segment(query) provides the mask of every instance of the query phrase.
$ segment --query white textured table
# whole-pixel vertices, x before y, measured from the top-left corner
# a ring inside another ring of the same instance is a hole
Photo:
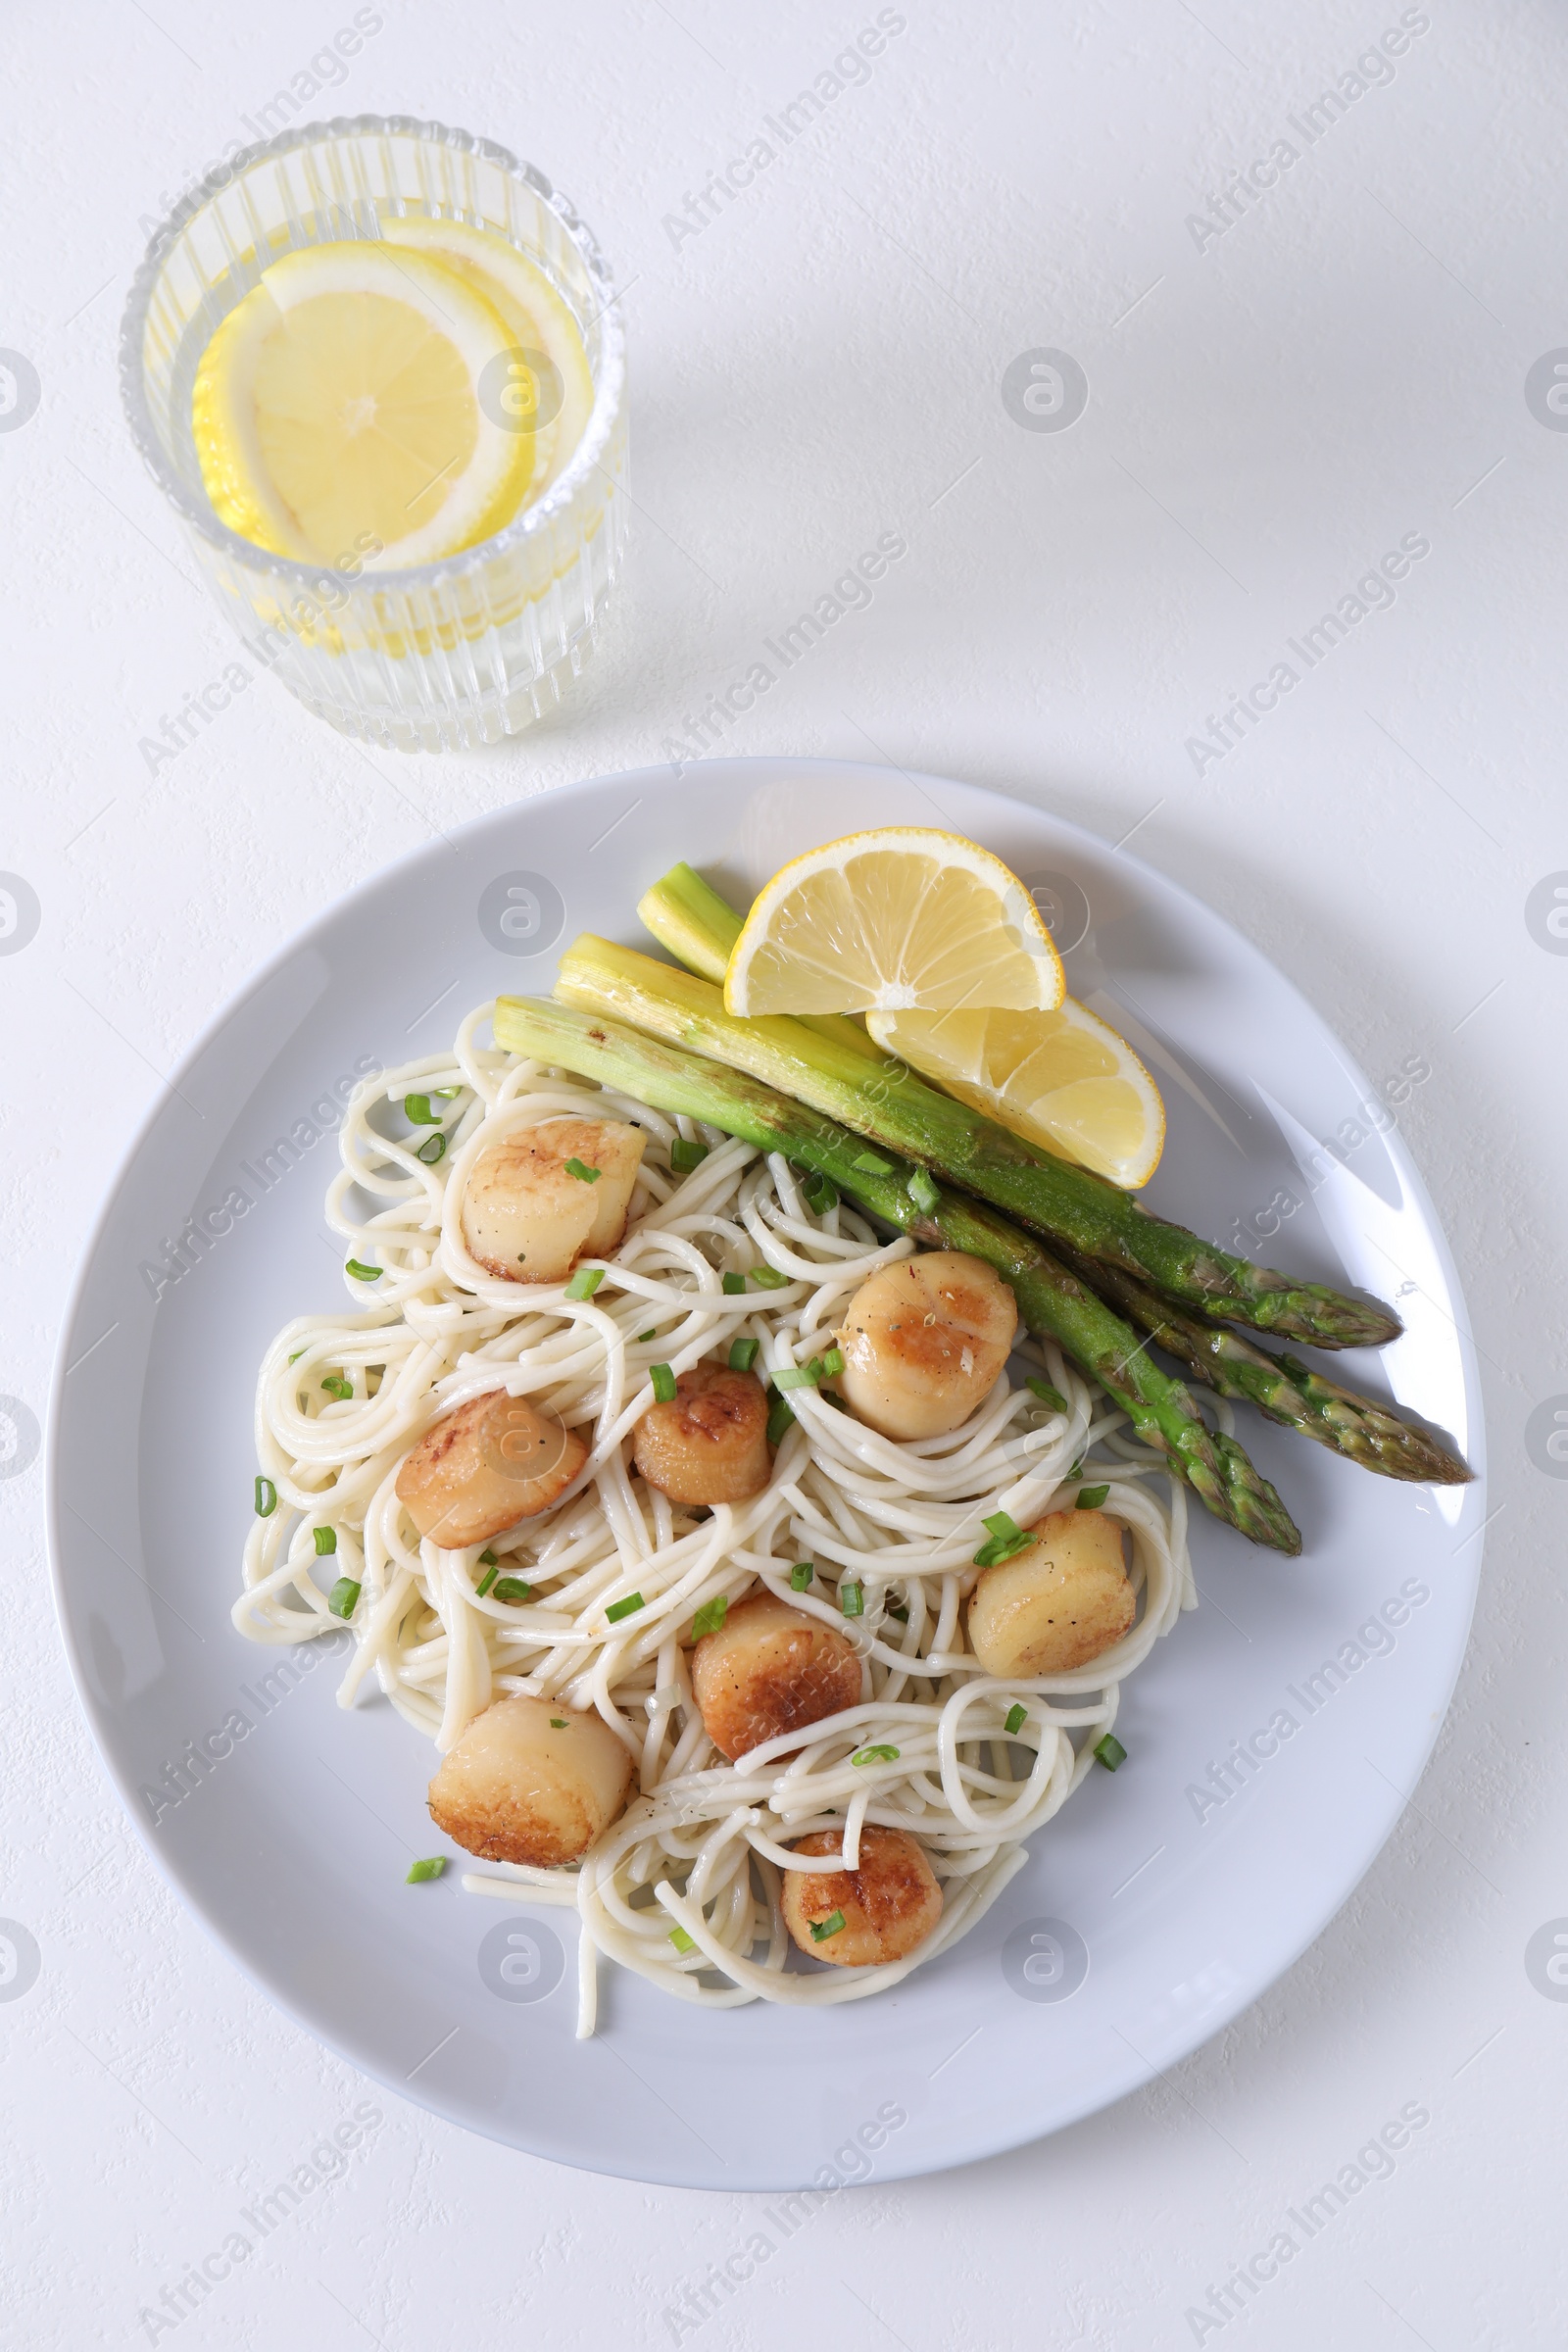
[[[631,7],[276,6],[255,24],[182,0],[13,15],[0,160],[9,187],[0,426],[9,716],[0,915],[7,1310],[0,1336],[0,1512],[10,1602],[0,1900],[0,2093],[7,2119],[0,2337],[35,2352],[104,2343],[444,2351],[508,2343],[1152,2352],[1195,2342],[1514,2352],[1565,2340],[1560,2129],[1568,1993],[1547,1966],[1567,1906],[1562,1554],[1568,1463],[1562,1205],[1568,858],[1561,763],[1561,550],[1568,508],[1568,318],[1558,306],[1567,63],[1548,10],[1118,0],[1057,8]],[[213,1010],[295,926],[436,827],[578,776],[724,748],[878,757],[999,786],[1137,846],[1242,926],[1298,981],[1375,1077],[1421,1070],[1397,1113],[1448,1224],[1484,1352],[1495,1494],[1483,1603],[1449,1724],[1396,1837],[1322,1941],[1237,2026],[1150,2090],[1058,2138],[958,2175],[839,2195],[787,2239],[757,2198],[660,2191],[564,2173],[466,2136],[363,2082],[270,2008],[175,1905],[110,1793],[74,1705],[49,1601],[35,1432],[71,1269],[114,1165],[167,1072]],[[636,540],[606,652],[557,721],[488,756],[368,760],[259,679],[171,760],[141,748],[234,658],[122,427],[114,369],[119,311],[151,218],[224,150],[296,118],[366,110],[433,116],[496,137],[557,176],[600,232],[625,285],[633,371]],[[744,711],[716,699],[884,533],[907,551]],[[861,71],[854,36],[880,22],[887,39]]]

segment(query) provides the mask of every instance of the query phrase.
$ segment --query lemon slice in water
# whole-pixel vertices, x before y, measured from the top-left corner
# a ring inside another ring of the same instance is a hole
[[[533,438],[487,414],[479,389],[505,368],[513,334],[497,309],[463,277],[430,257],[366,240],[300,248],[279,258],[215,332],[198,368],[191,405],[194,438],[204,482],[219,517],[245,538],[277,554],[338,565],[356,557],[378,568],[421,564],[449,556],[492,534],[518,510],[533,474]]]

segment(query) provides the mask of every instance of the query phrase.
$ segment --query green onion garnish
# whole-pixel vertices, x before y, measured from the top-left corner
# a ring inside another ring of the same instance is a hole
[[[429,1095],[421,1094],[409,1094],[404,1100],[404,1113],[410,1124],[440,1125],[442,1114],[432,1111]]]
[[[792,1278],[770,1265],[764,1263],[753,1267],[750,1271],[750,1277],[760,1289],[773,1290],[788,1286]]]
[[[345,1271],[356,1280],[362,1282],[372,1282],[380,1278],[383,1269],[369,1266],[352,1256],[346,1263]]]
[[[599,1168],[588,1166],[574,1155],[564,1162],[565,1171],[577,1180],[590,1184],[599,1180],[602,1172]]]
[[[823,1921],[810,1923],[810,1934],[814,1942],[822,1942],[843,1930],[845,1926],[845,1917],[841,1909],[836,1910]]]
[[[781,1444],[788,1430],[795,1425],[796,1417],[786,1398],[776,1395],[770,1408],[765,1434],[769,1445],[775,1447]]]
[[[1084,1510],[1101,1508],[1107,1499],[1109,1489],[1107,1483],[1084,1488],[1079,1491],[1076,1500],[1076,1507]]]
[[[292,1352],[287,1359],[290,1366],[301,1357],[307,1351],[303,1348]]]
[[[721,1277],[721,1288],[724,1295],[731,1296],[743,1295],[746,1290],[746,1275],[734,1272],[724,1272]]]
[[[852,1581],[840,1585],[839,1598],[842,1615],[849,1618],[859,1617],[863,1612],[863,1588],[858,1582]]]
[[[328,1608],[331,1613],[345,1620],[351,1618],[359,1600],[362,1589],[360,1582],[344,1577],[335,1582],[328,1596]]]
[[[677,1925],[668,1930],[668,1937],[678,1954],[684,1956],[698,1948],[694,1940],[684,1929]]]
[[[907,1188],[913,1203],[921,1213],[929,1215],[935,1211],[940,1204],[941,1196],[938,1187],[928,1172],[923,1168],[917,1167],[911,1173]]]
[[[899,1760],[901,1751],[897,1746],[889,1744],[872,1744],[854,1753],[850,1759],[852,1765],[858,1767]]]
[[[337,1546],[336,1529],[330,1526],[318,1526],[314,1530],[315,1551],[317,1556],[325,1556],[335,1553]]]
[[[709,1154],[709,1147],[704,1144],[677,1137],[671,1143],[669,1153],[670,1165],[673,1171],[683,1174],[693,1172]]]
[[[558,1718],[550,1718],[551,1728],[562,1729],[569,1728],[569,1719]]]
[[[645,1344],[657,1338],[657,1332],[654,1328],[641,1333],[637,1337],[637,1345]]]
[[[744,1337],[734,1341],[729,1350],[728,1361],[730,1369],[742,1372],[751,1372],[760,1350],[760,1343],[756,1338]]]
[[[352,1383],[341,1375],[333,1374],[323,1378],[320,1384],[321,1390],[340,1401],[352,1399],[354,1393]]]
[[[893,1173],[893,1163],[875,1152],[867,1150],[858,1154],[852,1163],[855,1168],[871,1174],[884,1175]]]
[[[678,1385],[676,1377],[667,1362],[650,1366],[650,1378],[656,1402],[666,1403],[676,1400],[678,1394]]]
[[[520,1602],[528,1599],[532,1590],[530,1584],[518,1578],[508,1576],[500,1579],[493,1587],[494,1596],[501,1602]]]
[[[443,1087],[432,1090],[432,1094],[437,1098],[445,1100],[454,1100],[464,1091],[462,1085]]]
[[[812,1358],[807,1365],[792,1367],[786,1367],[773,1373],[773,1385],[780,1394],[815,1387],[822,1376],[822,1363],[820,1358]]]
[[[475,1589],[476,1596],[482,1597],[487,1595],[495,1585],[499,1572],[499,1565],[492,1560],[483,1577]],[[487,1558],[491,1555],[485,1554],[480,1558]]]
[[[906,1625],[909,1620],[909,1611],[906,1605],[896,1602],[888,1602],[885,1613],[899,1622]]]
[[[838,1205],[840,1198],[838,1191],[829,1178],[824,1175],[815,1175],[803,1186],[804,1197],[811,1210],[820,1215],[825,1215]]]
[[[1015,1556],[1033,1543],[1034,1537],[1020,1530],[1006,1512],[998,1512],[984,1519],[983,1523],[991,1539],[974,1554],[974,1564],[983,1567],[993,1566]]]
[[[615,1623],[640,1610],[645,1606],[644,1598],[639,1592],[634,1593],[609,1605],[606,1610],[607,1621]]]
[[[1043,1378],[1033,1376],[1026,1379],[1025,1385],[1032,1394],[1054,1410],[1064,1413],[1069,1410],[1068,1400],[1056,1388]]]
[[[592,1298],[605,1278],[607,1268],[601,1267],[583,1266],[575,1272],[565,1287],[564,1296],[567,1300],[581,1302]]]
[[[1069,1480],[1077,1477],[1083,1471],[1084,1457],[1081,1453],[1069,1466],[1066,1476]]]
[[[273,1482],[263,1475],[257,1475],[254,1490],[256,1514],[263,1517],[270,1516],[277,1504],[277,1491]]]
[[[722,1629],[727,1615],[728,1601],[727,1596],[720,1594],[703,1605],[693,1616],[693,1639],[700,1639]]]
[[[447,1148],[447,1138],[443,1133],[431,1135],[418,1149],[416,1155],[424,1165],[434,1166],[444,1157]]]
[[[446,1866],[446,1856],[437,1856],[429,1858],[416,1860],[409,1870],[405,1883],[412,1885],[437,1879],[443,1874]]]
[[[1127,1752],[1113,1734],[1107,1733],[1095,1746],[1093,1750],[1096,1760],[1113,1772],[1126,1758]]]
[[[834,1377],[842,1373],[845,1367],[845,1361],[842,1351],[835,1348],[828,1350],[822,1360],[822,1374],[823,1378]]]
[[[808,1589],[813,1579],[814,1567],[812,1562],[799,1562],[791,1568],[789,1581],[792,1589],[797,1592],[804,1592]]]
[[[1023,1703],[1013,1703],[1004,1720],[1004,1730],[1009,1736],[1014,1735],[1024,1726],[1027,1718],[1027,1711]]]
[[[488,1546],[479,1553],[479,1564],[486,1566],[499,1566],[498,1558],[493,1549]]]

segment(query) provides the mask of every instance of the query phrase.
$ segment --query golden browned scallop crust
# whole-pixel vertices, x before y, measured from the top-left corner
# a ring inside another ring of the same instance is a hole
[[[1027,1531],[1037,1539],[1027,1550],[981,1573],[969,1600],[967,1624],[969,1645],[987,1674],[1021,1679],[1073,1670],[1099,1658],[1127,1633],[1136,1615],[1136,1595],[1124,1566],[1121,1524],[1098,1509],[1050,1512]]]
[[[820,1874],[784,1871],[781,1903],[786,1925],[797,1947],[812,1957],[842,1966],[881,1965],[904,1958],[930,1936],[942,1918],[943,1892],[924,1851],[908,1832],[868,1824],[861,1832],[858,1869]],[[840,1831],[812,1833],[797,1841],[792,1850],[803,1856],[829,1854],[841,1848]],[[819,1942],[811,1938],[810,1927],[828,1920],[842,1912],[845,1926]]]
[[[473,1260],[497,1278],[526,1284],[564,1281],[581,1255],[608,1257],[620,1244],[646,1142],[645,1131],[627,1122],[563,1117],[517,1131],[478,1154],[466,1180],[462,1212],[464,1241]],[[569,1161],[592,1174],[573,1174]]]
[[[697,1642],[691,1665],[693,1690],[709,1737],[732,1761],[765,1741],[806,1728],[860,1701],[862,1678],[859,1659],[849,1638],[764,1592],[750,1596],[728,1612],[724,1626]]]
[[[706,1362],[678,1375],[676,1398],[652,1406],[637,1426],[633,1449],[634,1465],[643,1478],[673,1501],[689,1505],[715,1505],[746,1500],[765,1489],[771,1474],[771,1454],[766,1436],[768,1409],[764,1389],[753,1374]]]
[[[428,1809],[436,1826],[468,1851],[488,1859],[544,1867],[574,1862],[594,1843],[624,1804],[633,1767],[625,1746],[597,1715],[573,1712],[565,1704],[518,1694],[497,1701],[472,1720],[443,1761],[428,1788]]]

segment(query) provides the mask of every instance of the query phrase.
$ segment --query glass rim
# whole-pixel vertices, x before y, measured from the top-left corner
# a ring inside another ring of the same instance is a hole
[[[593,321],[604,330],[605,350],[589,419],[567,465],[543,496],[493,535],[427,564],[359,573],[354,587],[373,593],[403,593],[454,579],[520,547],[549,528],[571,504],[599,464],[622,406],[625,372],[624,335],[612,271],[593,233],[572,203],[543,173],[499,144],[453,126],[407,116],[365,115],[298,125],[244,149],[193,185],[154,231],[130,287],[122,320],[118,360],[122,405],[134,445],[155,481],[183,520],[221,554],[247,567],[307,589],[334,565],[277,555],[229,528],[190,488],[164,449],[147,398],[143,354],[148,312],[166,262],[178,236],[216,198],[259,165],[292,150],[351,136],[407,135],[457,150],[505,172],[554,213],[606,297]],[[421,218],[466,218],[424,213]]]

